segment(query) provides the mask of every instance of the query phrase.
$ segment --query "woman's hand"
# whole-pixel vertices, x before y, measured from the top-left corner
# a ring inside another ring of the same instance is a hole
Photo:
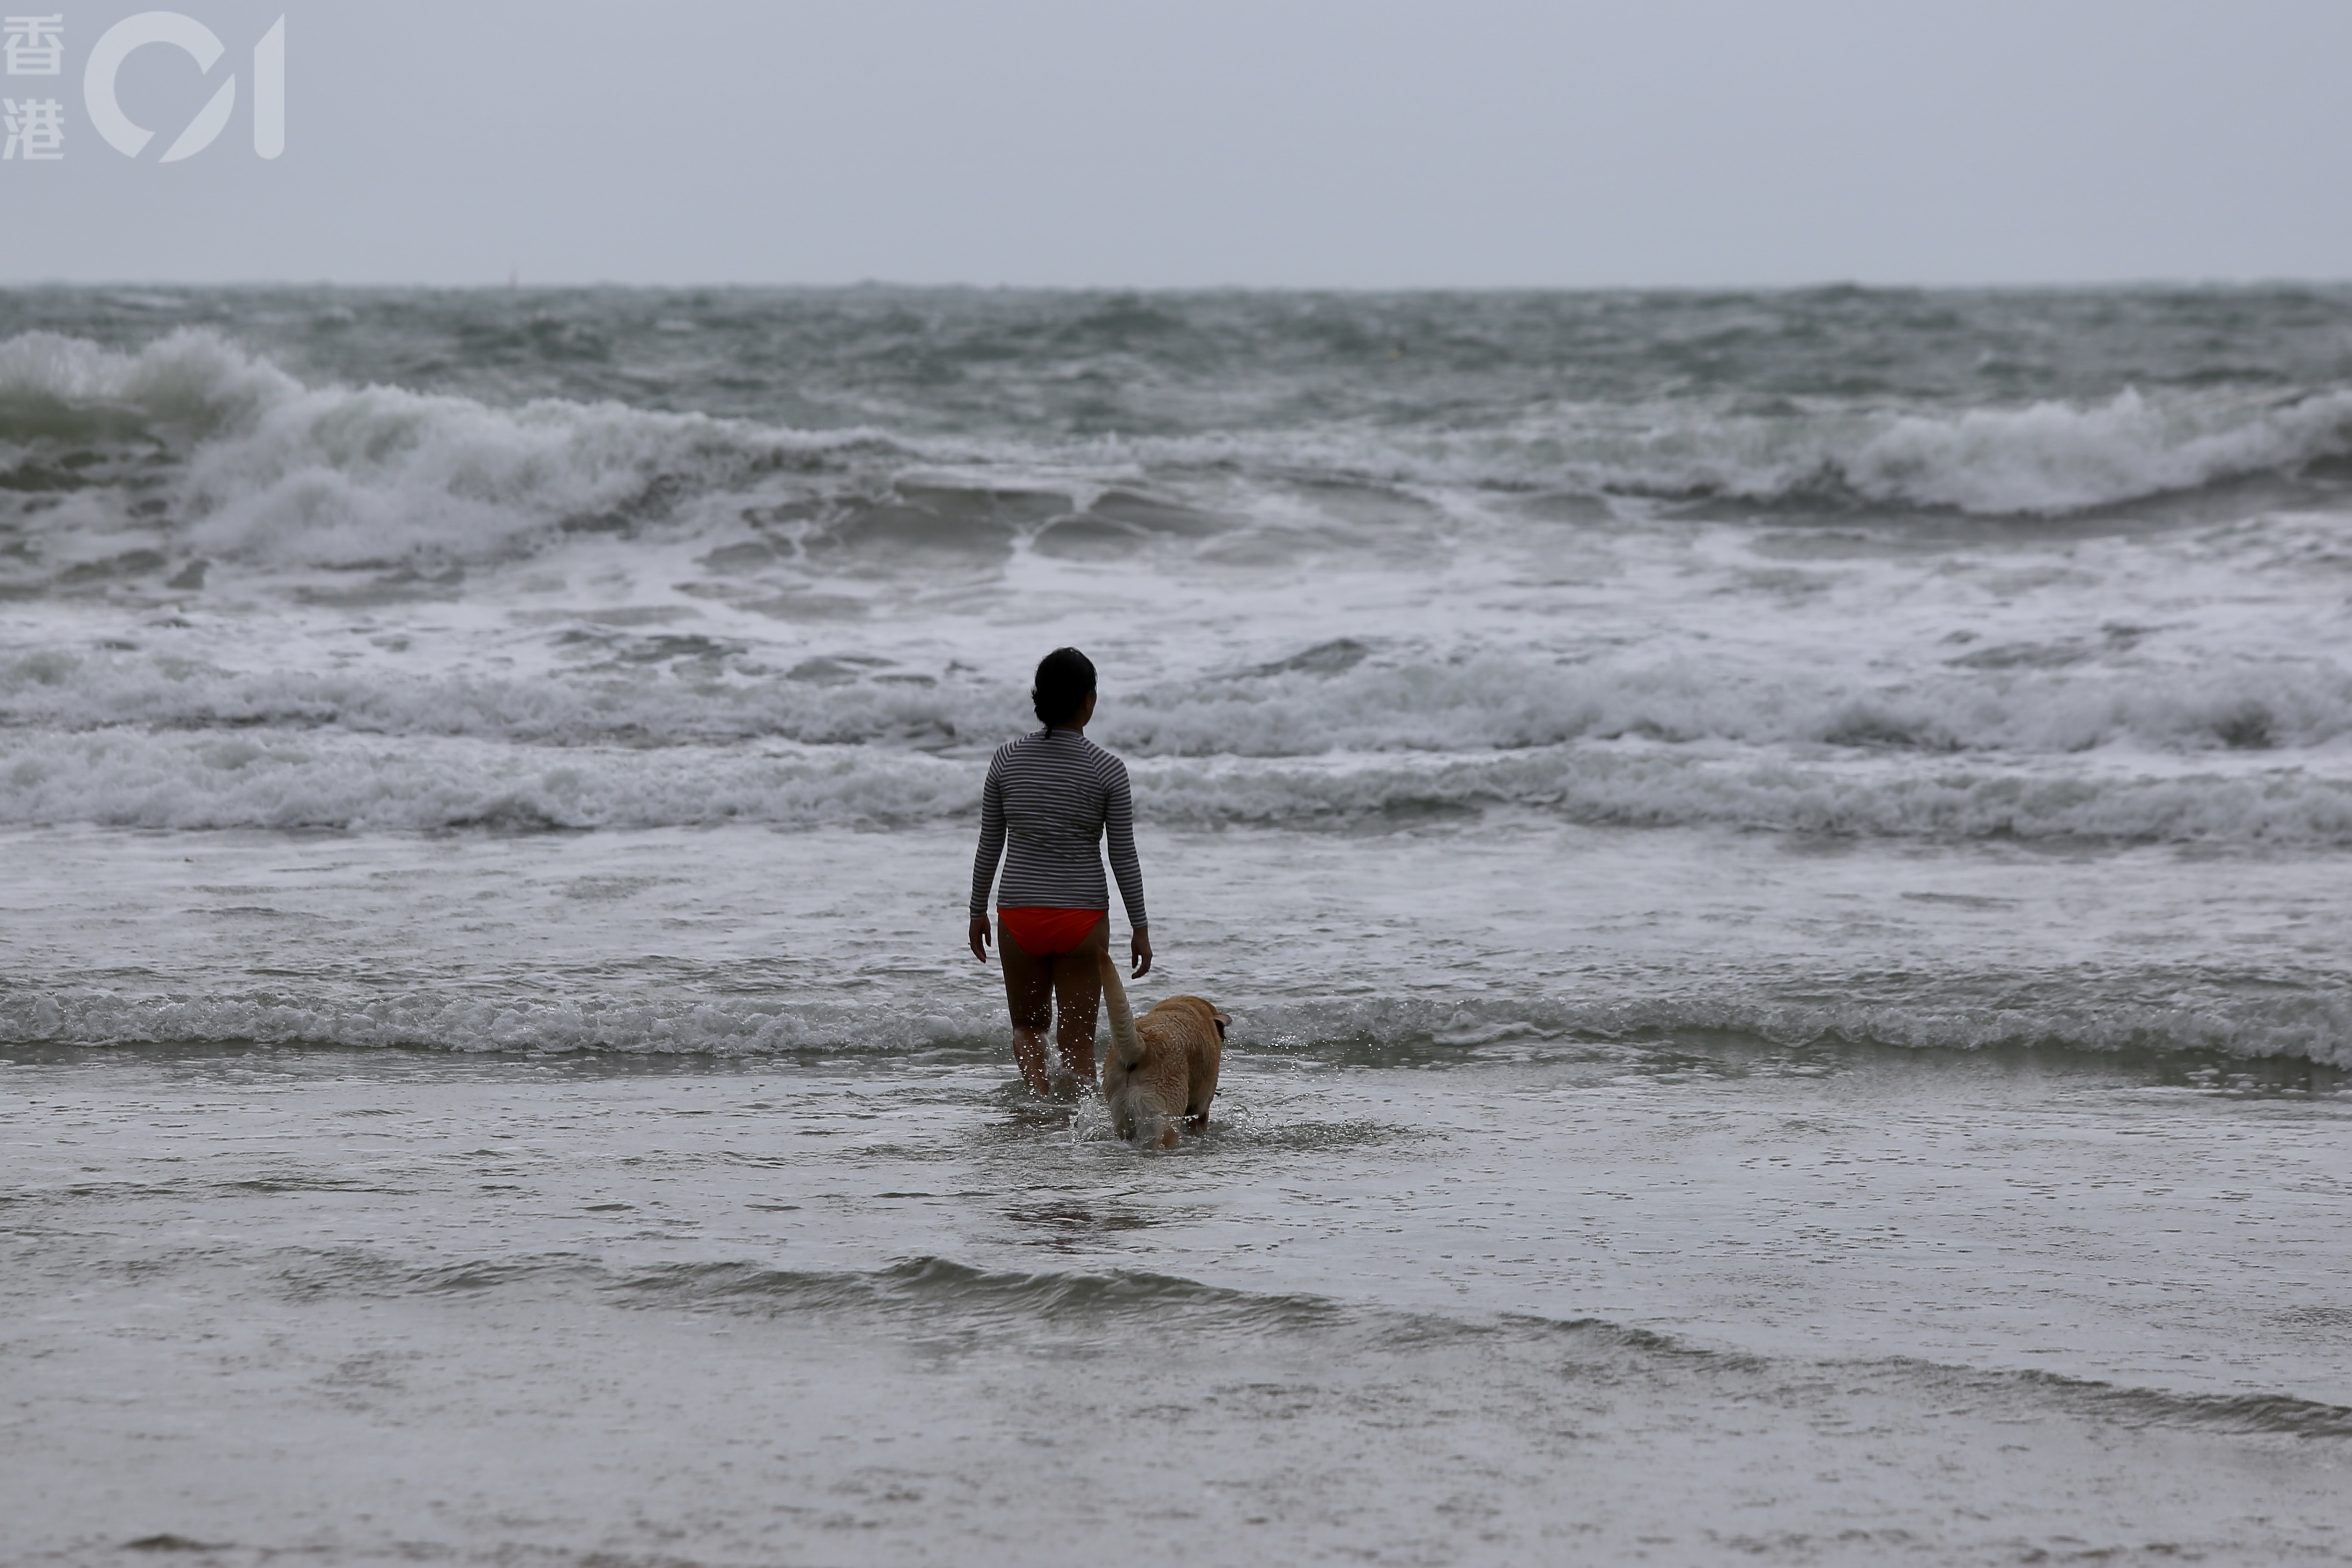
[[[1132,962],[1132,976],[1139,979],[1150,973],[1152,962],[1152,950],[1147,929],[1137,929],[1132,935],[1130,944]]]
[[[970,921],[969,938],[971,949],[974,957],[984,964],[988,960],[987,949],[991,934],[989,922],[985,917],[978,917]]]

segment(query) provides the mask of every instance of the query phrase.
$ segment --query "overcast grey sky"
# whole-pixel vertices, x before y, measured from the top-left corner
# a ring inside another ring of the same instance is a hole
[[[1017,0],[677,0],[661,5],[589,0],[47,0],[67,17],[63,77],[0,77],[10,97],[53,93],[66,104],[63,159],[0,162],[0,279],[344,282],[913,283],[1281,287],[1696,286],[1826,282],[1996,283],[2351,277],[2352,5],[2343,0],[1807,0],[1620,3]],[[102,142],[84,107],[83,62],[110,26],[162,3],[207,23],[227,49],[209,76],[168,45],[139,49],[120,78],[125,111],[159,134],[135,163]],[[250,122],[254,43],[288,16],[289,132],[283,158],[257,159]],[[233,70],[247,95],[217,143],[174,165],[156,159]]]

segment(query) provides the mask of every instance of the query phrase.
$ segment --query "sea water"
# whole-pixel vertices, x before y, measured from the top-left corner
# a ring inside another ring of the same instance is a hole
[[[0,305],[0,1552],[11,1563],[428,1561],[629,1564],[964,1562],[1822,1563],[2352,1560],[2352,291],[2294,289],[1396,296],[865,290],[824,291],[30,290]],[[1158,962],[1133,995],[1207,994],[1235,1018],[1211,1131],[1165,1156],[1118,1143],[1098,1106],[1034,1102],[1014,1076],[998,975],[962,947],[980,781],[992,749],[1024,731],[1035,658],[1067,643],[1102,671],[1093,736],[1129,766]]]

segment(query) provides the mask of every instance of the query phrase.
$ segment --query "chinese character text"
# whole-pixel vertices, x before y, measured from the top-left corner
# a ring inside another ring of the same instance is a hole
[[[0,20],[0,33],[5,33],[5,73],[12,76],[56,76],[61,74],[64,52],[62,33],[64,16],[60,14],[47,16],[10,16]]]
[[[0,147],[0,160],[46,161],[62,160],[64,134],[64,105],[61,100],[27,100],[0,99],[0,126],[5,126],[5,141]]]

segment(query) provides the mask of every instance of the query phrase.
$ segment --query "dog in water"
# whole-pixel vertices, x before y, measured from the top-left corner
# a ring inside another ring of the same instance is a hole
[[[1178,1121],[1195,1132],[1207,1128],[1209,1105],[1217,1087],[1223,1037],[1231,1018],[1200,996],[1177,996],[1161,1001],[1139,1021],[1132,1015],[1117,963],[1107,951],[1098,956],[1112,1048],[1103,1068],[1102,1083],[1118,1136],[1172,1150],[1179,1142]]]

